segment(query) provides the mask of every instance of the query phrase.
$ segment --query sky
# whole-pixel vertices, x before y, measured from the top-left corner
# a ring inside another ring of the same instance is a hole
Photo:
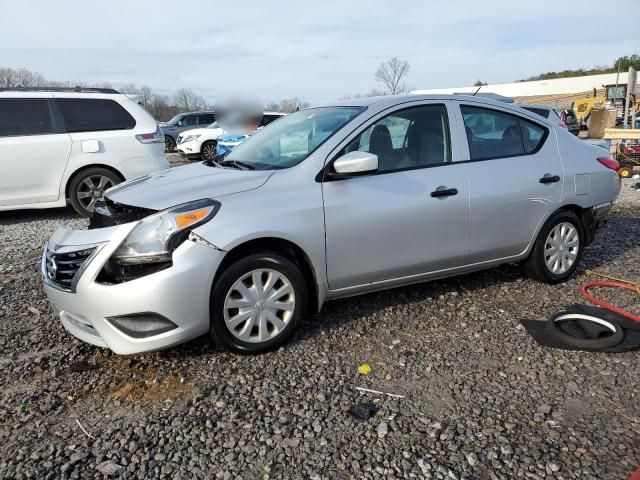
[[[517,1],[417,0],[326,0],[319,2],[284,0],[258,1],[110,0],[106,2],[52,0],[0,0],[0,66],[32,69],[51,79],[99,83],[108,82],[116,87],[127,83],[148,84],[155,92],[169,94],[180,88],[191,88],[209,100],[231,91],[257,96],[266,102],[295,96],[312,103],[329,101],[380,87],[373,78],[379,63],[395,55],[411,63],[406,85],[412,88],[440,88],[470,85],[478,79],[491,83],[506,83],[547,71],[612,64],[617,57],[640,53],[640,35],[636,24],[637,0],[612,0],[608,2],[586,0],[567,2],[556,0]]]

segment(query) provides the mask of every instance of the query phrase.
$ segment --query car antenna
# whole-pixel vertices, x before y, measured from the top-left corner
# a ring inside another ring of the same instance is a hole
[[[483,85],[479,86],[475,92],[474,92],[472,96],[474,96],[479,92],[482,87],[482,86]]]

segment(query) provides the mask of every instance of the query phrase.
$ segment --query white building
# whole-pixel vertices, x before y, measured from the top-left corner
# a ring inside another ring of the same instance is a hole
[[[561,95],[569,95],[589,92],[593,92],[593,89],[600,90],[606,85],[616,84],[617,73],[609,74],[593,75],[577,77],[509,83],[486,85],[481,88],[480,92],[490,92],[509,97],[539,97]],[[477,86],[414,90],[410,93],[429,94],[471,93],[477,90]],[[628,72],[620,72],[618,80],[618,84],[627,84]]]

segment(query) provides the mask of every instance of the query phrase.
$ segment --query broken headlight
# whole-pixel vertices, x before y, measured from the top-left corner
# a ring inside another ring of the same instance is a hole
[[[211,199],[202,199],[167,209],[145,218],[133,229],[111,257],[112,262],[122,265],[135,265],[166,262],[170,262],[172,253],[186,238],[191,230],[205,223],[215,216],[220,207],[220,203]]]

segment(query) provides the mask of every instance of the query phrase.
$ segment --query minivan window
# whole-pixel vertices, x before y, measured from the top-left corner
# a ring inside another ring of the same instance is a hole
[[[31,98],[19,99],[8,98],[6,99],[0,99],[0,136],[4,137],[9,136],[20,136],[44,134],[49,134],[53,132],[51,117],[48,100]]]
[[[182,126],[193,126],[198,124],[198,116],[194,114],[195,115],[185,115],[182,119]]]
[[[177,126],[181,120],[182,120],[184,115],[182,114],[178,114],[173,117],[168,121],[167,120],[166,124],[172,126]]]
[[[71,133],[76,132],[122,130],[133,129],[136,124],[135,120],[118,102],[108,99],[85,99],[59,98],[55,100],[60,108],[65,123],[67,131]]]
[[[397,111],[375,122],[348,144],[343,153],[355,151],[369,152],[378,155],[379,172],[385,172],[443,164],[451,161],[450,149],[449,132],[446,109],[443,105],[423,105]]]
[[[259,170],[268,170],[289,168],[303,161],[320,145],[360,113],[364,107],[327,107],[311,108],[294,113],[283,118],[268,128],[260,130],[243,143],[234,148],[225,159],[229,161],[242,162],[252,168]]]
[[[200,114],[199,117],[199,124],[202,125],[209,125],[215,121],[215,114]]]

